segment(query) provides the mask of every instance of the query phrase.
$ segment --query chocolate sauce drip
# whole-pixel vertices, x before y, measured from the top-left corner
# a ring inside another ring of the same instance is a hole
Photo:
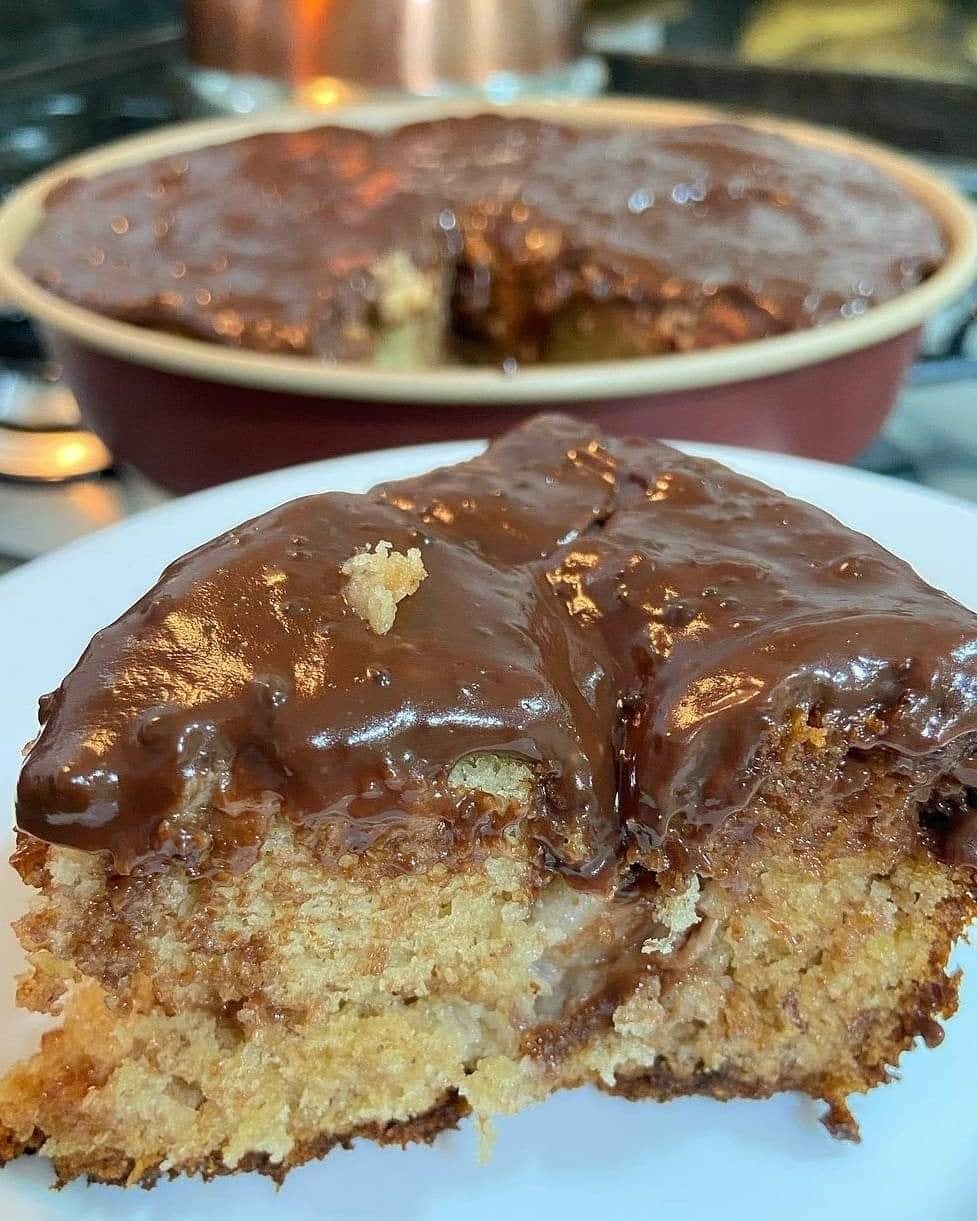
[[[654,849],[672,835],[708,835],[748,802],[769,768],[763,745],[797,710],[847,737],[858,752],[884,744],[914,763],[977,729],[977,617],[921,580],[907,565],[825,514],[714,464],[647,441],[605,439],[581,421],[542,416],[503,438],[475,461],[358,495],[328,493],[284,505],[222,536],[169,566],[154,589],[92,641],[76,668],[43,707],[44,727],[21,772],[17,810],[19,827],[44,840],[110,854],[121,873],[175,856],[198,865],[211,853],[234,866],[235,818],[250,810],[242,835],[256,852],[267,818],[281,813],[322,851],[356,853],[393,843],[409,858],[411,844],[440,835],[449,858],[474,836],[497,834],[503,826],[449,792],[447,777],[456,761],[480,752],[517,756],[536,769],[542,795],[527,824],[544,864],[581,879],[600,879],[630,846]],[[357,549],[383,540],[420,549],[429,577],[399,606],[392,631],[378,637],[344,603],[340,565]]]
[[[377,136],[336,127],[261,135],[61,185],[48,197],[44,221],[23,251],[20,265],[54,292],[112,317],[245,348],[358,360],[372,354],[380,291],[374,272],[380,258],[399,251],[419,269],[446,274],[457,338],[478,340],[483,359],[544,356],[550,318],[616,301],[638,315],[664,348],[705,347],[789,331],[858,314],[922,281],[944,258],[945,244],[937,224],[920,203],[872,164],[732,124],[636,129],[574,129],[532,120],[486,116],[422,123]]]

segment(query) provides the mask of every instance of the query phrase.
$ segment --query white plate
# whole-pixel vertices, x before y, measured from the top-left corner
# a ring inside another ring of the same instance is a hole
[[[562,1219],[629,1216],[736,1221],[851,1219],[897,1221],[973,1221],[977,1214],[977,988],[966,985],[961,1014],[949,1023],[944,1044],[934,1052],[920,1048],[905,1059],[901,1081],[855,1102],[865,1142],[857,1147],[833,1142],[816,1121],[817,1106],[788,1096],[761,1103],[683,1100],[666,1105],[631,1103],[588,1090],[565,1094],[499,1124],[499,1138],[491,1165],[478,1167],[470,1128],[444,1136],[431,1148],[381,1149],[366,1143],[293,1172],[279,1193],[269,1181],[249,1174],[205,1185],[196,1180],[162,1184],[152,1193],[74,1184],[59,1194],[49,1192],[50,1170],[41,1159],[23,1159],[0,1173],[0,1217],[5,1221],[209,1220],[220,1213],[254,1221],[360,1217],[488,1219],[550,1216]],[[452,443],[350,457],[269,474],[174,502],[52,554],[0,580],[0,792],[13,793],[20,745],[34,734],[36,697],[56,685],[93,633],[138,597],[170,559],[213,534],[293,496],[324,489],[356,490],[467,457],[479,447]],[[977,570],[972,561],[977,511],[960,503],[887,480],[805,460],[711,447],[696,448],[822,506],[911,560],[926,578],[977,609]],[[20,910],[25,891],[5,865],[0,877],[0,1063],[30,1049],[38,1026],[13,1008],[11,981],[21,958],[5,923]],[[959,960],[974,961],[974,951],[963,949]]]

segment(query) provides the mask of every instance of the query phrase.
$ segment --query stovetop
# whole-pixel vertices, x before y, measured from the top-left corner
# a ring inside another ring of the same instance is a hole
[[[212,111],[192,87],[183,60],[178,28],[164,25],[117,41],[103,41],[97,51],[60,59],[58,63],[0,69],[0,104],[5,120],[0,136],[0,195],[52,163],[91,146],[167,123],[206,115]],[[934,320],[927,329],[923,349],[884,433],[859,465],[977,500],[977,285],[968,296]],[[166,495],[129,471],[111,468],[99,476],[56,486],[0,481],[0,569],[164,499]],[[50,373],[30,322],[0,302],[0,401],[14,378]],[[923,158],[953,180],[977,201],[977,161],[927,157]]]

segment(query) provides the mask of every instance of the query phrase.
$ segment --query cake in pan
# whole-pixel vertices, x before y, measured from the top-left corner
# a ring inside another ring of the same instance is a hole
[[[54,293],[111,318],[258,352],[301,354],[399,369],[466,363],[582,361],[697,350],[778,335],[861,314],[922,282],[944,260],[947,244],[937,221],[911,193],[870,162],[734,123],[596,129],[488,114],[423,122],[380,134],[332,126],[297,132],[269,132],[85,179],[68,179],[49,194],[42,223],[19,257],[22,268]]]

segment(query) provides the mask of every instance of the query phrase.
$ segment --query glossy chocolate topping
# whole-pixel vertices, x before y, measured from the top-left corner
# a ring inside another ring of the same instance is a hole
[[[416,124],[381,136],[331,126],[299,133],[270,133],[59,186],[48,199],[45,220],[20,257],[23,268],[58,294],[111,316],[247,348],[315,354],[340,360],[370,356],[381,290],[372,274],[378,259],[394,250],[408,255],[416,267],[445,273],[458,328],[495,343],[496,354],[538,358],[531,334],[567,308],[617,302],[646,315],[661,347],[700,347],[774,334],[856,315],[920,282],[944,258],[945,245],[934,218],[904,189],[871,164],[733,124],[637,129],[574,129],[530,120],[489,115]]]
[[[605,439],[581,422],[543,416],[504,437],[475,461],[359,495],[331,493],[287,503],[178,560],[131,610],[97,636],[58,692],[42,701],[43,731],[25,763],[18,791],[18,825],[43,840],[111,853],[120,873],[177,855],[196,867],[241,865],[262,835],[261,818],[280,812],[322,849],[339,855],[434,838],[446,845],[486,832],[485,811],[447,791],[449,769],[474,751],[510,754],[533,763],[542,784],[537,808],[523,819],[546,864],[583,877],[599,875],[627,849],[652,849],[667,836],[706,835],[747,802],[774,764],[763,752],[772,732],[799,710],[848,738],[858,754],[883,744],[912,760],[977,730],[977,616],[925,584],[906,564],[816,509],[705,461],[650,442]],[[377,636],[343,601],[340,567],[353,551],[381,540],[420,549],[429,577],[399,605],[391,632]]]

